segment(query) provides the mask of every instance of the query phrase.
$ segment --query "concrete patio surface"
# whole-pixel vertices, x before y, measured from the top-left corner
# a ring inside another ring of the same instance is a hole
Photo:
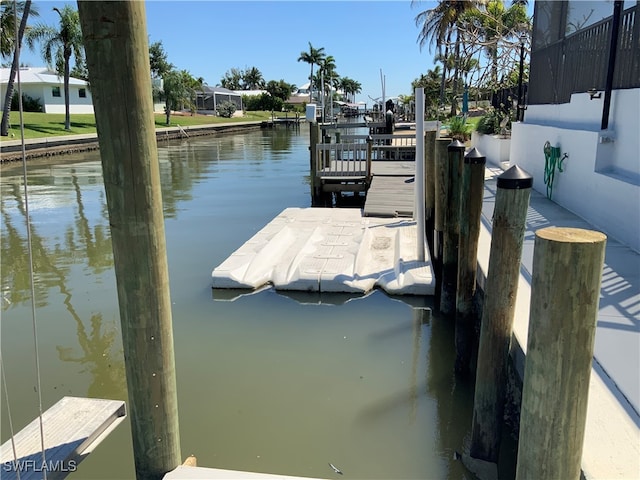
[[[607,241],[596,332],[593,368],[590,381],[587,420],[582,461],[582,468],[586,479],[640,479],[640,255],[609,236]],[[520,276],[518,288],[512,346],[512,355],[521,378],[524,374],[524,364],[526,357],[535,230],[555,226],[599,230],[582,219],[566,210],[536,191],[532,190],[527,217]],[[491,223],[496,193],[496,178],[503,170],[487,166],[478,257],[479,270],[478,281],[483,288],[488,268],[491,237]]]

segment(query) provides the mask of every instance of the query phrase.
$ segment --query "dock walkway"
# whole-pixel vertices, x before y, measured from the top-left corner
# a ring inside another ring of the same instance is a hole
[[[379,160],[372,162],[372,180],[366,198],[364,209],[364,215],[368,217],[413,217],[414,193],[415,161],[387,161]]]

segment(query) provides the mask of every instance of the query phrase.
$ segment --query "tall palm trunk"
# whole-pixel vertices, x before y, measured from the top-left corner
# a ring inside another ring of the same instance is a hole
[[[445,88],[446,78],[448,71],[448,65],[449,45],[451,33],[449,32],[447,36],[446,43],[443,60],[443,69],[440,88],[440,103],[439,107],[444,106],[445,102]]]
[[[460,43],[460,39],[457,33],[456,37],[454,63],[453,91],[450,116],[457,116],[457,101],[459,77],[459,67]]]
[[[16,40],[16,45],[9,78],[5,95],[5,100],[2,117],[0,128],[0,134],[3,136],[8,136],[9,115],[11,107],[11,101],[14,89],[14,82],[19,66],[19,53],[26,26],[31,4],[31,0],[26,0],[18,32],[18,37]]]
[[[313,101],[313,63],[311,63],[310,75],[309,80],[309,103],[312,103]]]
[[[72,52],[70,47],[65,47],[64,52],[64,84],[65,106],[65,130],[70,131],[70,109],[69,90],[70,68],[70,59]]]
[[[491,81],[492,89],[494,93],[498,90],[498,50],[497,45],[493,45],[490,47],[491,65]]]

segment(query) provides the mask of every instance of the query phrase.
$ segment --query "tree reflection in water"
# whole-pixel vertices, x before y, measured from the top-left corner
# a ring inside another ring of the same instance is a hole
[[[102,312],[92,312],[86,325],[74,306],[72,290],[69,286],[70,269],[82,258],[93,275],[98,275],[111,269],[113,263],[111,241],[108,231],[107,211],[103,193],[100,199],[100,214],[96,224],[92,228],[83,201],[82,189],[76,169],[71,168],[70,177],[75,195],[75,226],[67,227],[64,234],[65,246],[61,246],[39,232],[38,222],[31,218],[30,231],[34,273],[34,288],[36,308],[44,308],[52,303],[51,292],[56,289],[62,297],[62,303],[76,326],[76,335],[81,354],[72,346],[55,346],[61,361],[83,364],[82,372],[90,373],[92,379],[86,394],[91,397],[126,398],[123,352],[118,347],[120,334],[115,319],[105,324]],[[8,189],[13,202],[7,202],[9,195],[3,197],[2,212],[1,251],[3,266],[1,273],[3,292],[2,311],[27,304],[31,298],[29,258],[29,248],[26,228],[20,227],[26,224],[27,213],[23,195],[22,180],[15,176]],[[37,186],[54,186],[55,176],[38,176],[34,182]],[[55,322],[63,322],[62,317]]]

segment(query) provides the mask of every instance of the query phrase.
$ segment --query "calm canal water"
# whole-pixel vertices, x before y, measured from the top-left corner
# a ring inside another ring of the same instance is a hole
[[[345,478],[380,479],[472,479],[452,453],[468,444],[473,399],[470,385],[457,383],[453,373],[453,331],[448,322],[378,291],[364,298],[283,295],[269,289],[229,301],[211,294],[210,271],[287,206],[310,206],[308,178],[308,128],[269,130],[198,138],[159,147],[172,301],[182,450],[183,458],[193,453],[201,466],[337,479],[328,462],[340,467]],[[98,152],[29,163],[29,190],[43,403],[45,409],[65,395],[126,399],[126,388],[107,210]],[[18,430],[38,415],[24,205],[21,166],[2,167],[1,188],[2,352],[14,429]],[[96,449],[70,478],[134,479],[133,457],[129,423],[125,422]],[[2,442],[9,438],[7,404],[2,395]]]

